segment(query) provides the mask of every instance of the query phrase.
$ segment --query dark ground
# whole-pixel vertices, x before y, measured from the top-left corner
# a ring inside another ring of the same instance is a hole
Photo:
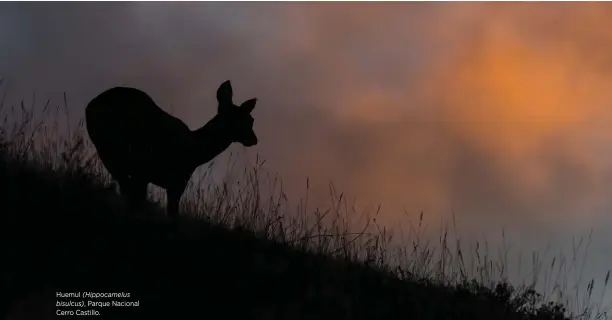
[[[56,307],[56,292],[129,292],[133,301],[139,301],[140,307],[117,307],[95,308],[103,319],[226,319],[236,317],[244,319],[530,319],[565,319],[548,311],[537,316],[534,308],[521,311],[528,304],[529,294],[510,300],[510,290],[501,284],[496,292],[473,284],[457,287],[446,287],[432,284],[428,281],[400,280],[397,274],[355,261],[344,261],[264,239],[247,230],[231,230],[200,220],[184,218],[175,226],[170,225],[156,205],[151,204],[143,213],[128,213],[115,193],[82,170],[52,170],[32,160],[26,161],[4,153],[0,161],[1,247],[0,269],[2,294],[1,314],[8,315],[8,319],[54,319],[56,310],[93,309]],[[110,299],[89,299],[93,301],[110,301]]]

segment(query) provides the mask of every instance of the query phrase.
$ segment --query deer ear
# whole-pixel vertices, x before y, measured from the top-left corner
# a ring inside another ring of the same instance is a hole
[[[243,108],[250,113],[255,107],[257,100],[258,99],[255,98],[248,100],[243,103],[242,102],[241,108]]]
[[[220,105],[231,104],[232,100],[233,92],[231,84],[229,80],[227,80],[221,84],[217,91],[217,99]]]

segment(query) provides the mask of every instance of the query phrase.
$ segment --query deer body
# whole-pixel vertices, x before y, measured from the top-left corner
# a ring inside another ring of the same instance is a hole
[[[232,90],[230,82],[226,81],[217,90],[218,114],[201,128],[192,131],[180,120],[165,112],[145,93],[134,88],[117,87],[107,90],[93,99],[86,108],[86,128],[102,162],[111,175],[119,184],[121,193],[128,201],[132,208],[139,207],[146,198],[147,187],[150,182],[167,190],[168,214],[173,217],[177,215],[179,201],[192,174],[197,167],[211,160],[230,146],[234,142],[239,142],[248,147],[257,144],[257,139],[252,127],[254,121],[250,114],[256,104],[256,99],[251,99],[238,106],[232,103]]]

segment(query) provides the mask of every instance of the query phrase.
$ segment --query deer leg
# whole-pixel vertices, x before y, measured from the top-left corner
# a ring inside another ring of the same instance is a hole
[[[129,193],[130,191],[130,206],[137,209],[141,208],[145,202],[147,197],[147,189],[148,183],[142,182],[135,179],[131,179],[130,188]]]
[[[115,179],[119,185],[120,194],[123,199],[127,202],[129,202],[129,198],[131,182],[129,178],[124,176],[120,177],[116,177]]]
[[[120,192],[122,196],[126,201],[130,210],[140,209],[142,205],[146,199],[147,191],[147,187],[148,183],[143,183],[135,179],[127,177],[123,177],[117,180],[119,184],[120,188]]]
[[[186,184],[180,184],[167,189],[167,213],[169,217],[173,219],[178,217],[179,211],[179,205],[181,197],[186,187]]]

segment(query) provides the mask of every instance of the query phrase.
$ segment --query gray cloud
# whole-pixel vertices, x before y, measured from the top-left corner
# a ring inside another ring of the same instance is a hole
[[[468,230],[513,228],[516,240],[549,234],[557,236],[610,221],[612,174],[608,109],[612,102],[608,84],[612,82],[612,6],[605,4],[399,3],[395,4],[213,3],[5,3],[0,5],[0,71],[10,83],[14,99],[30,95],[31,90],[56,97],[67,90],[73,114],[80,117],[88,100],[109,86],[130,85],[145,90],[163,107],[195,128],[214,114],[214,93],[220,82],[231,78],[237,99],[259,98],[255,124],[261,142],[256,151],[268,162],[268,170],[279,172],[292,196],[299,197],[307,175],[318,189],[316,197],[325,198],[328,179],[364,205],[383,204],[385,220],[396,220],[403,207],[412,212],[423,210],[434,218],[447,217],[453,208]]]

